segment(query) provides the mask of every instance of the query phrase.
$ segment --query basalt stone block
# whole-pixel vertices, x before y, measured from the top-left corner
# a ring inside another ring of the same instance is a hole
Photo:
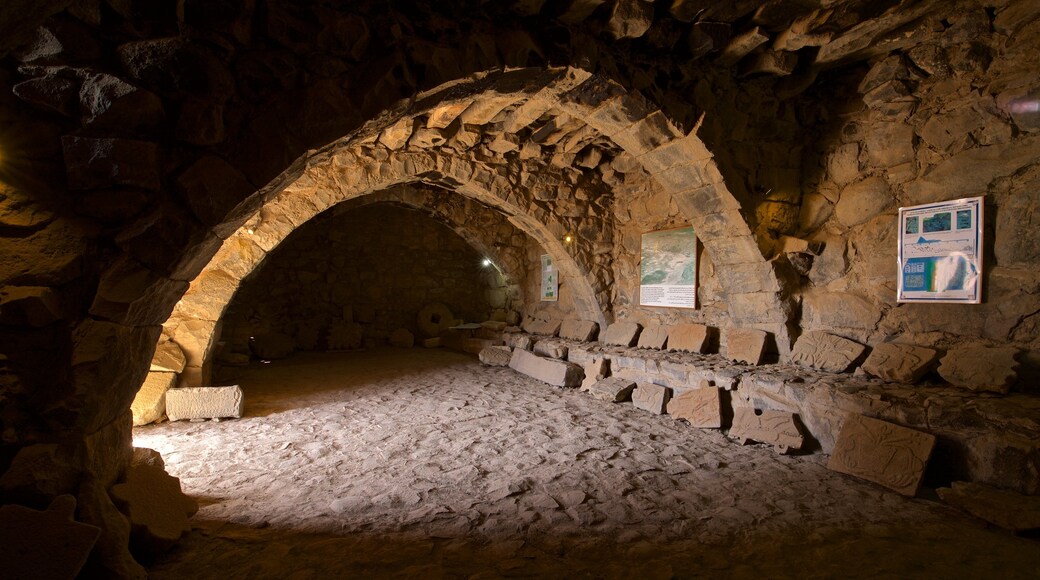
[[[186,419],[238,418],[242,416],[243,399],[241,387],[236,386],[196,387],[171,389],[166,392],[166,413],[171,421]]]
[[[483,349],[478,355],[479,360],[485,365],[494,366],[509,366],[512,356],[512,349],[507,346],[491,346]]]
[[[712,387],[694,389],[683,392],[670,399],[667,405],[667,413],[678,419],[686,419],[693,427],[704,428],[713,428],[718,429],[722,427],[722,411],[720,390]]]
[[[882,343],[873,347],[872,351],[862,365],[862,369],[870,375],[892,382],[914,383],[921,379],[927,372],[933,368],[937,360],[937,352],[929,348],[911,345],[892,343]]]
[[[765,351],[768,333],[757,329],[737,328],[727,329],[726,335],[727,339],[727,357],[733,360],[755,365],[761,364]]]
[[[556,340],[543,340],[537,342],[534,346],[534,353],[548,357],[558,359],[566,359],[568,352],[568,346]]]
[[[562,323],[559,333],[560,337],[566,339],[587,342],[594,340],[598,333],[599,327],[598,323],[592,321],[573,319],[565,319]]]
[[[664,349],[669,339],[668,328],[657,325],[656,327],[647,327],[640,333],[637,345],[639,348],[654,349],[660,350]]]
[[[595,398],[611,402],[621,402],[629,399],[636,386],[636,382],[632,380],[616,376],[611,376],[595,382],[589,387],[588,392]]]
[[[784,454],[792,450],[800,449],[804,441],[804,437],[798,427],[793,413],[783,411],[767,410],[758,410],[751,408],[742,407],[734,409],[733,425],[730,431],[730,436],[735,437],[743,443],[751,440],[773,445],[778,453]]]
[[[669,350],[699,353],[703,353],[707,352],[709,344],[709,328],[704,325],[692,323],[672,325],[668,330],[668,346]]]
[[[938,372],[944,379],[954,385],[976,391],[986,391],[1006,394],[1017,379],[1019,364],[1016,358],[1019,349],[1012,347],[991,348],[987,347],[969,347],[950,350],[941,360]]]
[[[62,495],[55,498],[46,511],[38,511],[20,505],[10,504],[0,507],[0,561],[3,565],[3,576],[10,578],[75,578],[82,568],[101,533],[101,528],[72,520],[77,503],[72,495]]]
[[[634,407],[659,415],[664,414],[666,407],[671,395],[671,389],[666,387],[650,383],[638,383],[636,388],[632,391],[632,399]]]
[[[935,436],[883,421],[851,413],[845,420],[827,465],[829,469],[871,481],[911,497],[917,493],[935,443]]]
[[[575,387],[580,385],[584,375],[582,367],[572,363],[541,357],[522,349],[514,349],[509,366],[518,372],[555,386],[564,387]]]
[[[866,350],[865,346],[848,339],[827,333],[816,331],[811,331],[802,335],[796,343],[791,355],[791,362],[820,370],[839,373],[848,372],[862,356]]]
[[[640,324],[632,322],[615,322],[607,327],[600,339],[603,344],[629,347],[634,345],[642,328]]]
[[[584,371],[585,375],[580,389],[584,391],[589,391],[592,385],[596,382],[607,377],[610,373],[610,360],[603,357],[593,357],[585,364]]]

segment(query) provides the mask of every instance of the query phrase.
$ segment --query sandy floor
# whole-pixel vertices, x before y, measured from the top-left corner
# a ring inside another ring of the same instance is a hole
[[[187,493],[201,501],[195,529],[180,545],[149,568],[154,578],[529,577],[811,577],[1040,578],[1040,541],[1011,537],[938,502],[908,498],[827,470],[822,456],[783,457],[760,445],[740,447],[716,431],[700,431],[666,416],[654,416],[625,404],[611,405],[574,390],[556,389],[505,369],[483,367],[472,357],[441,351],[387,349],[367,352],[298,355],[288,360],[251,367],[240,382],[246,394],[245,419],[217,422],[165,424],[135,429],[135,445],[159,450]]]

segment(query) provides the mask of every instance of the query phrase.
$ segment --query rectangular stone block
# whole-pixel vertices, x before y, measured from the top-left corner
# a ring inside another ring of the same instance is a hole
[[[933,435],[857,414],[849,414],[843,424],[833,451],[827,465],[829,469],[871,481],[911,497],[916,495],[936,441]]]
[[[567,319],[562,322],[559,334],[560,337],[566,339],[587,342],[595,340],[598,333],[599,327],[598,323],[592,321],[573,319]]]
[[[722,411],[720,390],[712,387],[694,389],[683,392],[671,399],[667,405],[667,413],[678,419],[686,419],[693,427],[704,428],[713,428],[718,429],[722,427]]]
[[[508,366],[511,360],[512,354],[512,349],[507,346],[492,346],[482,349],[478,355],[479,360],[484,364],[491,366]]]
[[[166,409],[167,415],[171,421],[187,419],[240,418],[242,414],[243,402],[243,394],[241,388],[237,386],[199,387],[170,389],[166,394]]]
[[[162,418],[165,408],[166,393],[173,388],[178,379],[177,373],[169,372],[149,372],[144,382],[135,397],[131,405],[133,425],[138,426],[149,424]]]
[[[555,386],[564,387],[575,387],[580,385],[584,376],[583,368],[572,363],[541,357],[522,349],[514,349],[509,366],[518,372]]]
[[[854,341],[842,337],[819,331],[811,331],[802,335],[796,343],[791,355],[791,362],[801,365],[829,372],[841,373],[849,371],[865,352],[866,347]]]
[[[758,410],[746,407],[734,408],[734,416],[733,425],[730,431],[730,436],[739,439],[742,443],[751,440],[772,445],[781,454],[801,448],[804,438],[795,421],[795,415],[789,412],[770,410]]]
[[[528,318],[523,325],[523,330],[528,333],[545,336],[556,336],[559,332],[563,322],[559,320],[551,320],[547,321],[532,318]]]
[[[584,367],[584,378],[581,386],[581,390],[588,391],[593,383],[607,377],[610,372],[610,363],[609,359],[598,357],[594,357],[587,362]]]
[[[566,360],[568,353],[568,347],[559,340],[542,340],[535,343],[533,351],[537,354],[552,358]]]
[[[680,351],[698,353],[703,353],[707,352],[709,345],[709,329],[706,325],[691,323],[672,325],[668,330],[668,349],[672,351]]]
[[[611,402],[620,402],[628,400],[636,386],[636,381],[616,376],[612,376],[597,381],[590,386],[589,393],[595,398]]]
[[[641,325],[633,322],[615,322],[607,327],[600,339],[603,344],[629,347],[635,344],[641,329]]]
[[[912,345],[892,343],[881,343],[873,347],[870,354],[862,365],[862,369],[871,375],[890,382],[901,382],[911,384],[921,379],[936,363],[938,359],[937,351],[929,348]]]
[[[668,328],[661,326],[643,328],[637,343],[638,348],[655,349],[659,350],[664,349],[669,339]]]
[[[638,383],[632,394],[633,405],[637,408],[659,415],[664,414],[666,407],[671,395],[671,389],[651,383]]]
[[[513,348],[517,348],[529,351],[533,349],[535,341],[530,335],[519,333],[503,333],[502,338],[505,345]]]
[[[757,329],[739,328],[731,328],[726,331],[727,345],[726,353],[729,359],[754,365],[761,364],[765,349],[768,333]]]

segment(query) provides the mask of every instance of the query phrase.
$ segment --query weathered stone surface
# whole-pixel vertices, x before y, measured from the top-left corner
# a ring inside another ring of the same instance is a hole
[[[150,370],[154,372],[163,372],[178,373],[182,371],[186,364],[186,359],[183,350],[172,340],[161,340],[157,345],[151,363]]]
[[[560,338],[585,342],[589,342],[595,340],[599,327],[598,323],[591,321],[575,319],[566,319],[562,322],[559,334]]]
[[[485,365],[494,366],[509,366],[512,356],[512,348],[505,346],[490,346],[481,350],[478,355],[479,360]]]
[[[634,407],[659,415],[665,414],[666,406],[671,396],[671,389],[651,383],[638,383],[631,395]]]
[[[718,429],[722,427],[721,390],[713,387],[705,387],[685,391],[671,398],[667,405],[667,413],[678,419],[687,420],[692,426],[700,428],[711,428]]]
[[[669,334],[668,327],[661,326],[645,327],[640,334],[637,345],[640,348],[661,350],[665,348],[669,340]]]
[[[155,462],[135,453],[135,460],[127,470],[124,483],[117,484],[111,490],[112,499],[131,522],[131,546],[135,553],[149,556],[158,554],[172,547],[190,528],[188,520],[197,510],[196,502],[182,493],[179,479],[167,474],[161,462]]]
[[[135,397],[131,407],[134,426],[145,425],[159,420],[164,416],[166,404],[166,393],[175,386],[178,378],[177,374],[173,372],[150,372]]]
[[[589,391],[594,383],[607,377],[610,373],[610,360],[604,357],[592,357],[586,363],[584,369],[584,378],[581,387],[581,391]]]
[[[882,343],[872,347],[870,354],[862,365],[862,369],[870,375],[892,382],[914,383],[921,379],[936,363],[938,356],[936,351],[925,347],[894,343]]]
[[[945,502],[958,507],[979,518],[1005,529],[1018,533],[1040,529],[1040,497],[1024,495],[1009,491],[997,489],[980,483],[972,482],[955,481],[950,488],[938,488],[936,491]]]
[[[609,325],[600,338],[600,342],[608,345],[612,345],[629,347],[635,344],[641,329],[641,325],[634,322],[616,322]]]
[[[171,421],[198,419],[229,418],[238,418],[242,417],[243,397],[241,387],[234,386],[196,387],[171,389],[166,392],[166,413]]]
[[[533,334],[552,337],[557,336],[562,326],[562,320],[544,320],[529,318],[524,321],[523,329],[527,332]]]
[[[158,149],[154,143],[121,139],[65,136],[62,141],[69,185],[72,189],[84,189],[107,188],[115,186],[136,187],[153,190],[160,188]]]
[[[411,332],[403,328],[399,328],[390,334],[389,341],[392,346],[402,348],[411,348],[414,346],[415,338]]]
[[[83,567],[101,532],[99,527],[73,521],[76,499],[69,494],[55,497],[46,511],[38,511],[20,505],[10,504],[0,507],[0,560],[4,565],[4,576],[11,578],[75,578]]]
[[[811,331],[802,335],[796,343],[791,355],[791,362],[825,371],[839,373],[848,372],[862,356],[866,350],[865,346],[842,337],[818,331]]]
[[[51,288],[31,286],[5,286],[0,291],[0,324],[27,325],[35,327],[42,327],[61,319],[63,310],[59,297]]]
[[[758,410],[747,407],[739,407],[734,409],[733,425],[729,434],[743,442],[751,440],[773,445],[777,452],[782,454],[802,448],[804,438],[795,420],[795,414],[789,412],[772,410]]]
[[[863,180],[848,186],[842,191],[841,196],[835,208],[835,215],[842,224],[851,227],[865,222],[886,210],[893,205],[894,199],[891,189],[887,181],[878,177],[869,177]]]
[[[139,580],[145,580],[148,574],[129,552],[130,534],[130,523],[116,507],[104,486],[96,478],[91,478],[80,486],[77,496],[77,516],[85,523],[100,527],[102,532],[81,573],[82,577],[95,578],[110,577]]]
[[[564,387],[576,387],[580,385],[584,376],[582,367],[572,363],[541,357],[522,349],[514,349],[509,366],[518,372],[555,386]]]
[[[704,353],[708,351],[709,343],[709,327],[701,324],[689,323],[672,325],[668,330],[668,349],[672,351],[680,351],[698,353]]]
[[[268,360],[273,360],[284,358],[292,353],[295,349],[295,343],[290,336],[275,332],[263,332],[251,337],[250,343],[250,347],[252,351],[258,358]]]
[[[622,402],[629,399],[636,386],[636,382],[632,380],[616,376],[612,376],[597,381],[588,388],[588,392],[595,398],[611,402]]]
[[[235,231],[250,208],[246,200],[256,189],[240,171],[219,157],[210,155],[201,158],[185,170],[177,179],[177,188],[194,215],[204,224],[215,228],[219,235],[226,237]],[[225,222],[230,220],[234,225],[219,227]]]
[[[757,329],[739,328],[731,328],[726,330],[726,356],[732,360],[743,362],[753,365],[761,364],[765,351],[768,333]]]
[[[454,325],[456,319],[448,306],[442,303],[432,303],[423,307],[419,312],[417,316],[417,325],[421,334],[426,337],[436,337],[447,331],[450,327]]]
[[[558,359],[567,359],[568,348],[567,345],[555,340],[543,340],[535,343],[533,352],[548,357]]]
[[[163,120],[163,109],[161,100],[153,93],[129,84],[115,76],[104,73],[100,73],[87,76],[83,81],[79,94],[80,113],[84,124],[95,128],[108,127],[119,127],[137,130],[147,130],[155,127]]]
[[[827,465],[829,469],[869,480],[909,496],[915,496],[918,490],[935,443],[935,436],[884,421],[850,413],[845,420],[833,451]]]
[[[1020,350],[1013,347],[966,347],[949,350],[941,359],[938,374],[952,384],[976,391],[987,391],[999,393],[1007,393],[1018,377],[1019,363],[1016,359]]]
[[[536,342],[531,336],[519,333],[504,333],[502,338],[506,346],[531,351],[533,348]]]
[[[45,112],[54,113],[70,116],[74,114],[78,97],[78,85],[76,81],[55,75],[48,75],[31,79],[15,84],[12,88],[12,92],[22,100]]]

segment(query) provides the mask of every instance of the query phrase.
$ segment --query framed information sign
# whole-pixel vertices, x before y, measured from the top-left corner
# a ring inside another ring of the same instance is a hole
[[[903,208],[899,209],[899,229],[898,262],[899,268],[897,302],[912,302],[980,303],[981,299],[984,206],[983,197],[976,197]]]
[[[558,301],[558,289],[559,285],[558,272],[550,255],[546,254],[541,256],[541,301]]]
[[[685,308],[696,308],[697,258],[697,239],[691,226],[642,234],[641,246],[639,305],[644,306],[651,306]]]

